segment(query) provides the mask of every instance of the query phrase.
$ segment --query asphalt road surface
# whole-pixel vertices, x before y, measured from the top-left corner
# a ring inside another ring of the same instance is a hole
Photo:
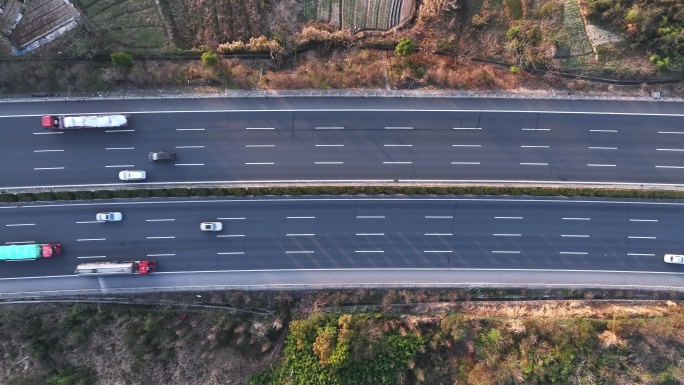
[[[663,253],[684,253],[684,242],[680,230],[684,225],[684,204],[672,202],[647,203],[637,201],[537,199],[428,199],[332,198],[328,199],[208,199],[128,201],[9,205],[0,207],[1,243],[62,243],[65,254],[55,258],[15,262],[1,262],[0,278],[72,275],[76,264],[87,262],[156,259],[159,273],[265,270],[402,269],[483,269],[571,271],[640,272],[684,275],[684,266],[663,263]],[[118,211],[123,213],[123,221],[106,223],[94,221],[97,212]],[[225,226],[222,232],[200,232],[199,222],[219,219]]]
[[[52,102],[0,104],[0,126],[4,135],[0,147],[0,162],[6,166],[0,172],[0,189],[44,186],[119,185],[118,172],[125,169],[142,169],[148,172],[147,183],[160,184],[195,182],[392,181],[489,181],[683,184],[684,174],[684,110],[681,103],[452,99],[298,98],[266,99],[238,99],[110,101],[74,103]],[[68,131],[51,131],[40,128],[40,115],[44,113],[104,111],[132,113],[131,124],[123,129],[88,129]],[[147,153],[158,150],[176,151],[178,159],[171,163],[154,163],[147,160]]]

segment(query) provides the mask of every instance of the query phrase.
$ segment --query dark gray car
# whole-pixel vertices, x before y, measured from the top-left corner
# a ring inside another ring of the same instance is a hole
[[[174,152],[164,151],[158,151],[154,152],[150,152],[147,158],[151,161],[173,161],[177,158]]]

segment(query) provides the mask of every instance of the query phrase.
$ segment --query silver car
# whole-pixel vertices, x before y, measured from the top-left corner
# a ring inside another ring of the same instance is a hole
[[[108,222],[121,221],[122,219],[122,213],[120,212],[105,212],[101,213],[96,214],[96,220],[99,221]]]
[[[668,263],[677,264],[684,264],[684,255],[666,254],[665,254],[664,258],[664,262]]]
[[[222,230],[223,226],[221,222],[202,222],[200,225],[200,229],[203,231],[212,231],[217,232]]]
[[[145,180],[146,178],[146,172],[143,170],[124,170],[119,173],[119,179],[123,181],[136,181]]]

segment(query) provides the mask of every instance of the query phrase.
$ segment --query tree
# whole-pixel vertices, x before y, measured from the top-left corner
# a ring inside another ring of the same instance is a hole
[[[133,57],[130,54],[122,52],[111,53],[110,57],[112,61],[115,66],[130,67],[132,66]]]
[[[415,44],[411,40],[407,38],[402,38],[397,45],[395,49],[395,55],[399,57],[409,56],[416,52],[417,48]]]
[[[218,63],[218,57],[216,53],[210,52],[204,52],[201,57],[201,59],[205,66],[210,67],[216,66]]]

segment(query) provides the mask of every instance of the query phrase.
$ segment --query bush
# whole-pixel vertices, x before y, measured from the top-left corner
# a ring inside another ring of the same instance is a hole
[[[208,67],[213,67],[217,65],[218,63],[218,57],[216,53],[210,52],[204,52],[201,57],[201,59],[204,65]]]
[[[395,48],[395,55],[399,57],[403,57],[411,55],[415,53],[417,49],[416,45],[410,39],[406,38],[402,38]]]
[[[112,62],[115,66],[126,67],[131,67],[133,63],[133,56],[127,53],[119,52],[115,53],[112,53],[110,56]]]
[[[520,70],[521,69],[517,66],[511,66],[509,69],[510,73],[513,74],[519,74]]]
[[[81,367],[72,367],[70,366],[57,369],[55,373],[49,376],[44,383],[46,385],[88,385],[96,383],[96,375],[93,369]]]

